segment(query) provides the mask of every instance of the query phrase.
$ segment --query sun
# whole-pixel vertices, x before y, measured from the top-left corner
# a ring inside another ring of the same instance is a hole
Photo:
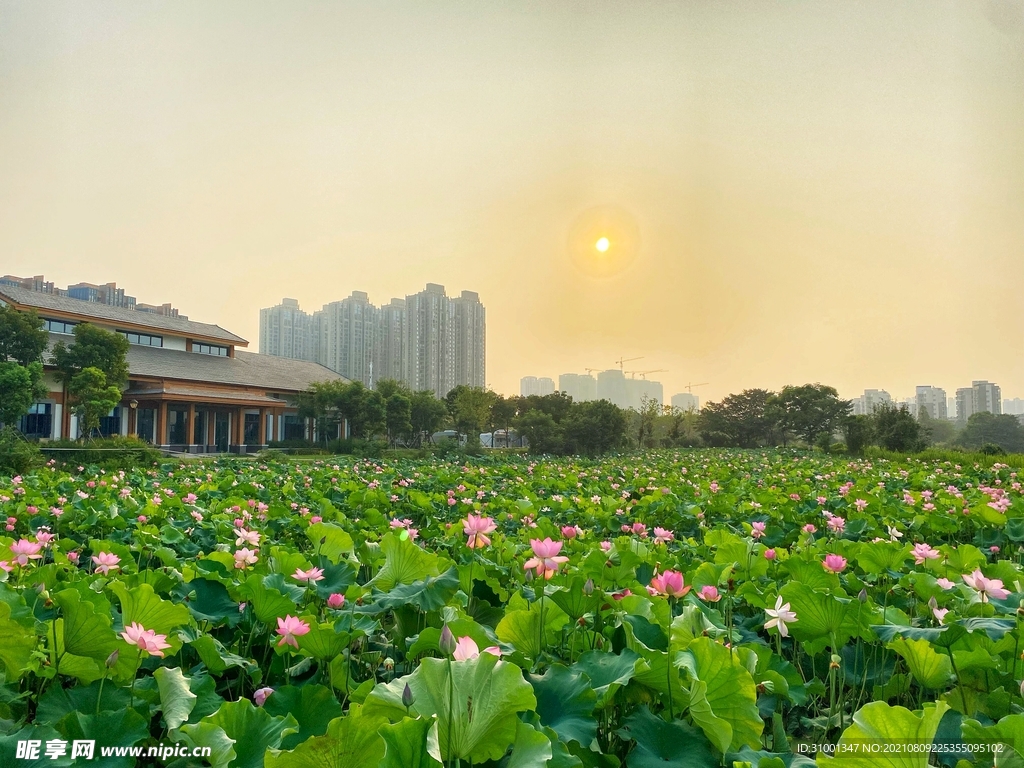
[[[596,241],[595,247],[599,252],[603,253],[607,251],[610,245],[609,241],[607,237],[602,237]]]

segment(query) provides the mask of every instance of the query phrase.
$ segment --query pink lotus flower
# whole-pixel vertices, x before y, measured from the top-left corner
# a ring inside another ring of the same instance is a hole
[[[274,692],[274,689],[270,687],[264,687],[255,691],[253,697],[256,704],[259,708],[263,706],[268,696]]]
[[[249,550],[247,547],[233,552],[234,564],[235,569],[246,569],[247,567],[256,563],[258,559],[258,555],[257,551]]]
[[[328,607],[335,610],[339,609],[344,605],[345,599],[345,595],[340,593],[332,593],[327,600]]]
[[[568,557],[558,555],[564,543],[553,541],[548,537],[543,540],[534,539],[530,541],[531,547],[535,557],[525,562],[524,569],[534,569],[538,576],[542,576],[548,581],[559,569],[561,564],[569,561]]]
[[[705,585],[698,593],[701,598],[702,599],[708,602],[717,602],[722,598],[715,586],[709,585]]]
[[[153,630],[146,630],[143,625],[133,622],[120,633],[125,642],[158,657],[164,657],[163,650],[171,647],[166,642],[167,635],[158,634]]]
[[[654,530],[655,536],[654,540],[656,544],[667,543],[674,541],[674,534],[672,531],[659,527],[655,527]]]
[[[67,553],[67,557],[70,562],[76,565],[78,565],[80,557],[80,553],[76,551],[71,551]]]
[[[491,540],[488,534],[493,533],[497,527],[495,522],[492,518],[474,514],[469,514],[466,519],[462,521],[463,525],[464,533],[467,537],[467,546],[472,549],[485,547],[491,545]]]
[[[631,529],[633,533],[643,537],[647,537],[647,526],[640,522],[634,522]]]
[[[47,532],[43,531],[39,531],[36,535],[36,540],[45,547],[49,545],[51,541],[55,539],[57,535]]]
[[[278,626],[276,632],[281,638],[276,645],[280,646],[286,643],[298,649],[298,644],[296,638],[306,634],[310,631],[310,627],[307,623],[296,617],[287,614],[284,619],[280,618],[277,619]]]
[[[116,554],[109,552],[101,552],[91,558],[96,567],[95,572],[106,575],[112,570],[118,570],[120,559]]]
[[[770,561],[775,560],[777,556],[776,549],[770,548],[765,550],[763,554],[766,559]]]
[[[836,516],[832,516],[827,521],[827,526],[833,533],[842,533],[845,528],[845,521],[843,518]]]
[[[764,522],[759,521],[750,523],[752,527],[751,536],[755,539],[759,539],[765,535],[766,523]]]
[[[945,578],[936,578],[936,583],[945,590],[949,590],[956,586],[955,582]]]
[[[188,504],[192,504],[197,501],[197,497],[195,494],[190,492],[183,499],[184,503]]]
[[[324,578],[323,571],[322,569],[314,566],[307,571],[305,571],[298,569],[291,577],[299,581],[304,581],[311,585],[312,585]]]
[[[825,558],[822,564],[825,570],[838,574],[847,568],[847,560],[838,554],[833,554],[829,553]]]
[[[1010,594],[1009,591],[1003,588],[1003,581],[996,579],[989,579],[984,576],[979,568],[969,575],[963,575],[962,578],[967,585],[978,591],[981,602],[988,602],[989,598],[998,599],[1004,599]]]
[[[574,525],[571,526],[567,525],[561,528],[561,532],[564,538],[571,540],[576,538],[583,533],[578,526]]]
[[[0,569],[8,573],[13,572],[13,567],[6,561],[0,561]]]
[[[684,579],[683,574],[677,571],[667,570],[660,574],[657,574],[652,578],[648,588],[649,593],[653,595],[663,595],[678,598],[683,597],[690,591],[691,587],[684,584]]]
[[[868,501],[859,498],[854,501],[854,504],[858,512],[863,511],[868,505]]]
[[[608,540],[600,542],[599,546],[603,552],[609,552],[612,547],[612,543]]]
[[[39,553],[44,545],[25,539],[21,539],[9,545],[10,550],[15,556],[14,561],[21,566],[27,566],[30,560],[35,560],[43,558]]]
[[[916,543],[911,553],[915,560],[915,564],[920,565],[924,564],[927,560],[939,558],[941,553],[926,543]]]
[[[474,659],[479,657],[480,653],[479,647],[471,637],[467,636],[458,638],[453,655],[454,661],[465,661]],[[496,646],[491,646],[484,649],[483,653],[489,653],[497,657],[501,656],[500,648]]]
[[[250,545],[254,548],[257,548],[260,542],[261,534],[257,531],[238,528],[236,531],[236,537],[235,546],[241,546],[244,544]]]
[[[805,533],[812,534],[817,531],[816,527],[813,524],[809,523],[804,525],[802,529]]]

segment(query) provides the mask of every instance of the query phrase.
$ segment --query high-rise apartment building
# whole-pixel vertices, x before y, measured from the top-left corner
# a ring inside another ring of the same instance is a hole
[[[629,396],[627,392],[627,383],[623,371],[616,369],[611,369],[597,373],[597,399],[607,400],[621,408],[630,408]]]
[[[312,325],[312,317],[300,309],[297,299],[284,298],[280,305],[260,310],[260,323],[259,340],[260,354],[310,361],[315,361],[313,346]]]
[[[486,347],[485,338],[485,310],[476,292],[463,290],[460,296],[451,300],[454,311],[454,332],[455,382],[472,387],[481,388],[486,387],[485,370]],[[553,381],[550,389],[553,391]]]
[[[892,404],[892,397],[887,391],[876,389],[865,389],[863,396],[852,399],[853,415],[871,415],[882,403]]]
[[[663,385],[659,382],[642,379],[631,378],[626,380],[626,397],[627,407],[639,410],[643,407],[646,401],[655,401],[660,407],[664,401]]]
[[[1024,399],[1018,398],[1013,398],[1011,399],[1003,399],[1002,404],[1002,411],[1004,414],[1017,415],[1024,415]]]
[[[691,393],[679,393],[672,396],[671,401],[671,406],[675,409],[683,411],[699,411],[699,397]]]
[[[520,387],[520,395],[524,397],[535,396],[546,396],[555,393],[555,385],[554,380],[548,377],[541,377],[527,376],[521,378]]]
[[[377,318],[379,310],[371,304],[366,292],[354,291],[349,297],[326,305],[314,314],[313,327],[317,336],[316,353],[318,362],[352,381],[361,381],[364,385],[371,386],[373,378],[373,364],[377,334]]]
[[[406,300],[394,298],[388,305],[380,307],[377,320],[377,338],[374,357],[374,380],[392,379],[403,382],[407,380],[406,357],[405,345],[406,341]]]
[[[597,399],[597,381],[591,374],[583,374],[567,373],[559,375],[558,389],[571,397],[574,402],[585,402]]]
[[[486,386],[486,324],[485,311],[477,293],[464,290],[459,297],[448,298],[442,285],[428,284],[425,290],[381,307],[374,306],[365,292],[355,291],[348,298],[327,304],[311,316],[299,310],[296,300],[286,299],[279,306],[261,310],[260,348],[267,354],[313,360],[350,379],[371,386],[383,379],[397,379],[415,390],[429,390],[442,397],[459,384],[482,388]]]
[[[999,415],[1002,410],[1001,391],[999,386],[984,380],[972,381],[972,386],[968,388],[961,388],[956,391],[956,420],[965,424],[973,413],[987,412]]]
[[[947,400],[945,390],[937,387],[926,385],[926,386],[916,386],[916,404],[918,413],[927,412],[932,419],[947,419]]]

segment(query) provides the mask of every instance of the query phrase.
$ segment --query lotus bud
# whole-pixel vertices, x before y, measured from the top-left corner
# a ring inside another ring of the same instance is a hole
[[[832,654],[830,661],[830,669],[839,669],[842,661],[842,657],[836,654]]]
[[[108,669],[111,669],[116,666],[119,658],[119,650],[115,650],[106,658],[105,664]]]
[[[866,588],[862,588],[858,594],[858,598],[861,603],[866,603],[868,598]]]
[[[446,623],[440,634],[439,645],[441,652],[448,656],[452,655],[454,652],[457,644],[454,635]]]
[[[402,695],[402,703],[407,709],[413,705],[415,701],[415,698],[408,683],[406,683]]]
[[[937,602],[934,596],[933,596],[928,600],[928,605],[930,609],[935,610],[938,606]]]
[[[588,578],[584,585],[583,592],[587,597],[593,594],[595,586],[592,579]]]
[[[327,540],[327,536],[325,534],[320,540],[320,544],[321,546],[325,544]]]
[[[524,580],[528,583],[532,582],[534,577],[534,572],[531,570],[526,570],[524,574]]]
[[[383,666],[386,670],[390,672],[394,669],[395,663],[394,659],[390,657],[386,657],[383,661]]]

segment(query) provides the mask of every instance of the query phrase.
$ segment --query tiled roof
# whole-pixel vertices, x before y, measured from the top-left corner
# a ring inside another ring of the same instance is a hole
[[[341,375],[317,363],[283,358],[236,350],[234,359],[185,351],[136,345],[130,345],[127,356],[130,375],[215,384],[253,387],[290,392],[303,391],[316,381],[345,379]],[[62,340],[73,344],[73,337],[50,334],[50,347]]]
[[[208,387],[196,387],[168,384],[161,386],[148,386],[144,382],[138,389],[130,387],[124,393],[124,398],[161,396],[165,399],[174,398],[198,398],[212,402],[219,401],[236,401],[269,405],[280,407],[284,403],[281,399],[246,391],[215,389]]]
[[[215,325],[107,305],[4,285],[0,285],[0,298],[22,307],[34,308],[43,316],[48,310],[72,314],[102,322],[114,324],[120,323],[151,328],[186,337],[200,337],[206,339],[216,339],[234,344],[248,344],[245,339]]]

